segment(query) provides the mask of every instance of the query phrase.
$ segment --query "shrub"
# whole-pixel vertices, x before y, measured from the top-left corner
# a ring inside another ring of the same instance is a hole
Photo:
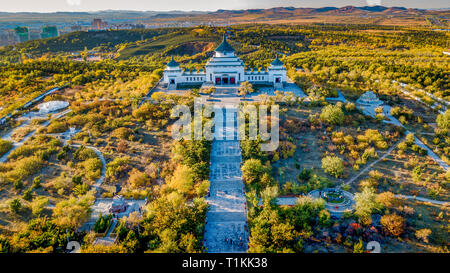
[[[32,189],[30,188],[26,190],[25,190],[22,197],[24,200],[29,201],[32,199]]]
[[[17,214],[18,212],[19,214],[20,208],[21,210],[22,205],[19,199],[13,199],[10,203],[10,205],[9,205],[12,212]]]
[[[311,177],[312,173],[312,169],[302,169],[302,170],[298,176],[298,179],[302,181],[308,181]]]
[[[15,162],[15,166],[13,170],[7,173],[8,176],[13,180],[22,180],[39,171],[42,166],[43,162],[41,159],[35,156],[31,156],[33,157],[27,157]]]
[[[119,175],[123,172],[127,170],[128,170],[128,165],[130,161],[129,157],[117,157],[112,161],[107,164],[106,172],[106,176],[109,177],[114,177]]]
[[[35,177],[32,182],[32,188],[35,189],[40,188],[41,186],[41,177],[40,175],[36,177]]]
[[[122,245],[115,245],[117,244],[106,246],[108,245],[102,245],[96,244],[98,245],[91,245],[83,246],[83,248],[81,250],[82,253],[129,253],[129,250],[125,247]]]
[[[356,105],[354,103],[350,102],[349,102],[345,104],[345,110],[349,112],[356,110]]]
[[[78,196],[80,196],[84,195],[88,192],[90,188],[88,184],[83,183],[81,184],[76,185],[73,189],[74,194]]]
[[[402,142],[397,145],[399,146],[397,146],[400,153],[400,154],[404,152],[404,150],[405,152],[408,146],[406,142]]]
[[[327,124],[341,125],[343,122],[344,118],[344,114],[341,107],[337,105],[326,105],[322,110],[320,115],[320,119],[324,122],[329,123]]]
[[[359,238],[359,242],[354,244],[353,249],[353,253],[364,253],[365,250],[364,249],[363,241],[360,239]]]
[[[9,253],[11,249],[11,246],[7,238],[1,235],[0,236],[0,253]]]
[[[13,184],[14,188],[14,189],[19,190],[23,188],[23,183],[22,179],[16,179]]]
[[[377,188],[378,184],[378,182],[376,180],[372,179],[364,179],[359,182],[359,185],[361,189],[366,188],[364,187],[375,188],[373,189]]]
[[[369,177],[376,180],[380,180],[382,178],[383,174],[377,170],[371,170],[369,173]]]
[[[133,131],[129,128],[123,127],[121,127],[116,129],[112,132],[111,136],[114,137],[125,140],[129,139],[129,138],[133,133]]]
[[[150,177],[144,172],[142,172],[136,169],[133,169],[130,173],[128,180],[128,182],[131,186],[133,188],[138,188],[146,186],[150,183]]]
[[[198,197],[203,197],[208,193],[210,186],[210,182],[207,180],[205,180],[203,181],[195,187],[195,191]]]
[[[81,174],[77,175],[74,175],[72,178],[72,182],[76,185],[80,184],[82,183],[83,175]]]
[[[35,145],[23,145],[17,148],[9,154],[9,159],[16,159],[21,158],[28,157],[35,154],[39,149],[39,147]]]
[[[378,155],[374,148],[372,147],[365,149],[361,157],[361,163],[364,164],[368,162],[366,161],[370,158],[377,158],[378,156]]]
[[[392,214],[388,215],[385,215],[381,217],[380,222],[385,232],[393,236],[399,236],[404,232],[405,224],[405,219],[402,217],[396,214]]]
[[[96,153],[91,149],[85,147],[85,146],[81,146],[74,152],[73,156],[76,160],[83,161],[84,161],[90,158],[96,158],[98,157]]]
[[[50,133],[61,133],[67,131],[68,127],[66,123],[61,121],[53,121],[47,128],[47,132]]]
[[[396,204],[396,200],[395,195],[391,192],[384,192],[377,195],[375,201],[376,199],[376,202],[388,208],[392,207]]]
[[[439,114],[436,119],[437,124],[439,128],[446,130],[450,129],[450,109],[448,110],[446,110],[444,114]]]
[[[428,238],[431,234],[433,232],[429,229],[425,228],[426,229],[421,229],[416,231],[415,235],[417,239],[424,241],[426,243],[428,243]]]
[[[327,156],[322,159],[322,168],[324,172],[336,177],[336,178],[341,176],[344,170],[344,165],[342,161],[339,157],[335,156]]]
[[[330,226],[331,222],[331,218],[330,213],[326,210],[321,210],[318,215],[318,224],[321,226],[325,227]]]
[[[102,161],[98,158],[90,158],[80,163],[78,165],[84,169],[84,176],[89,179],[93,180],[99,178],[101,175]]]
[[[406,140],[405,141],[408,146],[410,146],[415,143],[415,139],[414,134],[410,133],[406,136]]]
[[[91,206],[93,205],[95,198],[93,195],[88,193],[87,195],[79,197],[71,197],[67,200],[62,201],[56,204],[53,214],[55,223],[64,227],[68,227],[75,228],[79,227],[82,223],[89,219],[91,211]]]
[[[49,203],[49,199],[45,197],[41,196],[41,197],[36,198],[30,205],[33,215],[38,216],[40,216],[44,209],[48,204]]]
[[[1,139],[0,140],[0,156],[1,156],[8,152],[13,146],[12,142]]]

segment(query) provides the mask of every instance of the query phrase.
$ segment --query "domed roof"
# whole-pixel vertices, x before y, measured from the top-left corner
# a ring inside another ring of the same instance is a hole
[[[361,104],[370,105],[378,105],[383,103],[373,91],[366,91],[357,101],[357,103]]]
[[[49,102],[42,103],[37,106],[40,112],[44,113],[48,113],[52,112],[65,108],[69,106],[69,103],[66,101],[47,101]]]
[[[218,47],[217,47],[215,51],[218,52],[233,52],[235,51],[233,47],[228,43],[225,35],[224,34],[223,41]]]
[[[283,62],[280,61],[278,57],[278,54],[276,58],[271,64],[271,65],[276,66],[282,66],[284,65]]]
[[[179,65],[179,63],[178,63],[174,60],[173,55],[171,61],[166,65],[169,67],[178,67]]]

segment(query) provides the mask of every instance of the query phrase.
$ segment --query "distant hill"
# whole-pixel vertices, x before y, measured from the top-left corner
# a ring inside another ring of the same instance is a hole
[[[450,15],[449,9],[435,10],[418,9],[401,7],[369,6],[346,6],[342,7],[301,8],[291,7],[277,7],[265,9],[225,10],[223,9],[211,12],[193,11],[123,11],[109,10],[93,12],[71,12],[37,13],[30,12],[14,13],[0,12],[0,27],[9,29],[19,26],[40,26],[44,24],[52,24],[60,27],[82,22],[86,26],[95,18],[100,18],[111,23],[141,23],[159,26],[180,26],[188,24],[209,24],[270,23],[316,23],[320,22],[335,23],[344,23],[394,25],[427,25],[426,16],[438,16],[447,22]],[[377,18],[376,20],[362,19],[360,18]]]
[[[351,6],[337,7],[306,8],[284,7],[278,7],[267,9],[259,9],[237,10],[220,10],[213,12],[208,13],[211,14],[218,14],[216,15],[225,14],[229,15],[236,14],[261,14],[286,13],[294,15],[299,14],[351,14],[374,13],[402,13],[407,14],[413,12],[426,13],[428,10],[416,9],[410,9],[402,7],[369,6],[358,7],[349,5]]]

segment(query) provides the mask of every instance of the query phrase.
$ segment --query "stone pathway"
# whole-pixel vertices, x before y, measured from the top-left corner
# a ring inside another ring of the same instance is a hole
[[[98,189],[101,186],[105,179],[106,169],[106,160],[103,155],[101,151],[97,148],[93,146],[85,146],[85,148],[93,150],[101,161],[102,164],[101,175],[93,186]],[[69,145],[75,148],[79,148],[83,145],[77,144],[68,144],[68,143],[80,130],[74,129],[76,130],[69,129],[68,131],[61,133],[48,134],[48,135],[55,136],[62,140],[64,145]]]
[[[446,163],[425,144],[418,138],[415,135],[415,144],[426,150],[427,150],[427,155],[431,158],[446,171],[448,171],[449,167],[450,166]],[[408,134],[412,132],[408,131],[405,133]]]
[[[101,174],[100,178],[98,178],[96,182],[93,186],[96,188],[100,187],[104,181],[105,180],[106,168],[106,161],[101,151],[97,148],[93,146],[85,146],[85,147],[94,151],[101,161],[102,165]],[[77,148],[81,147],[81,145],[77,144],[73,144],[70,146]]]
[[[414,196],[410,195],[396,194],[395,197],[400,198],[408,199],[412,200],[416,200],[424,202],[427,202],[438,205],[442,205],[447,206],[448,204],[448,202],[444,201],[435,200],[422,197]]]
[[[446,163],[425,144],[419,139],[415,136],[415,144],[427,150],[428,154],[427,155],[432,159],[446,171],[447,171],[449,167],[450,166]],[[389,119],[387,120],[383,120],[384,123],[392,124],[401,127],[405,128],[404,125],[399,122],[395,117],[390,114],[391,106],[387,105],[382,105],[383,109],[383,114]],[[366,106],[362,110],[363,113],[370,116],[375,118],[376,115],[375,110],[376,107],[372,107]],[[405,134],[409,134],[411,133],[415,135],[413,132],[408,131],[407,130]],[[357,107],[361,109],[359,106]]]
[[[37,132],[37,128],[24,137],[23,139],[18,142],[13,142],[13,147],[6,153],[1,157],[0,158],[0,163],[3,163],[7,161],[10,154],[16,149],[21,146]],[[71,112],[73,110],[68,109],[53,115],[50,120],[46,121],[40,125],[42,126],[40,127],[47,127],[50,123],[53,120],[58,119],[67,114]],[[13,132],[14,131],[23,126],[23,125],[20,126],[11,130],[11,132],[7,133],[2,139],[11,141],[11,136]]]
[[[339,89],[337,92],[338,93],[338,97],[334,98],[335,97],[331,97],[325,98],[326,101],[333,102],[339,102],[346,103],[347,101],[345,97],[343,95]]]
[[[398,194],[395,195],[396,199],[397,198],[403,199],[416,200],[424,202],[428,202],[433,204],[446,206],[450,204],[446,201],[443,201],[435,200],[427,198],[417,196]],[[298,197],[279,197],[275,200],[278,205],[282,205],[293,206],[297,204]]]
[[[246,217],[246,201],[244,189],[244,185],[242,180],[241,165],[242,159],[241,154],[240,143],[237,139],[237,108],[230,106],[224,112],[223,122],[225,127],[228,121],[234,121],[232,127],[226,127],[222,129],[220,124],[216,125],[216,129],[224,138],[224,140],[214,140],[212,146],[210,172],[210,189],[208,197],[206,199],[210,207],[207,213],[207,217],[205,231],[205,247],[209,253],[221,253],[246,252],[248,245],[248,237]],[[226,136],[232,131],[233,139],[231,140]]]
[[[382,156],[365,167],[358,173],[347,181],[346,180],[345,184],[350,184],[352,183],[364,173],[371,169],[373,166],[385,158],[392,153],[392,151],[405,139],[403,139],[401,140],[389,148]]]
[[[425,91],[426,90],[416,90],[422,92],[426,95],[433,99],[434,101],[433,105],[430,105],[422,100],[422,99],[416,96],[411,92],[408,91],[404,88],[409,85],[403,83],[399,83],[400,85],[400,92],[407,96],[431,109],[436,110],[441,114],[442,114],[446,111],[448,106],[450,106],[450,102],[447,101],[437,97],[430,93]],[[391,82],[395,83],[399,82],[393,81]]]

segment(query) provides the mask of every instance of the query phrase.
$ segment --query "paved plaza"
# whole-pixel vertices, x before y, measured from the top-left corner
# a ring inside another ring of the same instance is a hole
[[[220,124],[216,124],[217,132],[225,138],[225,134],[232,135],[232,140],[228,137],[224,140],[214,140],[212,145],[210,175],[210,192],[207,201],[210,206],[207,215],[207,221],[205,231],[205,246],[209,253],[221,253],[246,252],[248,247],[247,242],[248,235],[246,217],[246,201],[241,170],[241,161],[242,163],[240,144],[237,138],[237,108],[227,107],[223,115],[224,128],[222,130]],[[221,121],[221,118],[217,118],[215,122]]]
[[[114,201],[114,198],[97,198],[93,206],[91,207],[92,211],[90,218],[79,230],[91,230],[98,218],[101,213],[103,216],[111,214],[110,209]],[[127,203],[127,209],[123,212],[115,214],[121,219],[123,217],[127,217],[133,212],[137,212],[141,213],[142,210],[146,203],[146,200],[125,199],[124,201]]]

